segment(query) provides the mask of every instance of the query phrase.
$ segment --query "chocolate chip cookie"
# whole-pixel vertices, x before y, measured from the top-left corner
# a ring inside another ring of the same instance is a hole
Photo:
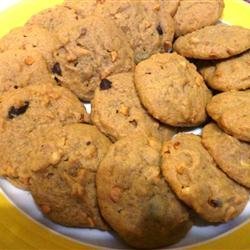
[[[141,132],[148,135],[156,137],[161,137],[159,130],[160,130],[159,123],[154,120],[143,108],[136,93],[133,78],[134,77],[133,73],[121,73],[107,78],[107,79],[102,80],[98,88],[96,89],[94,97],[91,103],[92,104],[91,119],[94,124],[113,141],[117,140],[123,137],[127,137],[129,134],[134,133]],[[165,130],[171,131],[173,130],[166,127]]]
[[[175,41],[174,46],[174,50],[180,54],[186,57],[194,58],[199,59],[221,59],[231,57],[239,54],[249,49],[250,49],[250,29],[245,28],[237,26],[232,26],[221,24],[212,26],[208,26],[199,30],[193,32],[180,37]]]
[[[120,29],[116,27],[115,23],[109,20],[100,17],[92,16],[75,23],[71,23],[64,27],[64,36],[65,44],[53,53],[56,63],[53,68],[56,78],[62,86],[67,87],[82,100],[87,101],[92,100],[94,92],[100,81],[113,74],[132,70],[134,66],[133,57],[133,52],[124,34]]]
[[[200,71],[209,86],[214,89],[221,91],[240,90],[244,90],[250,88],[250,51],[243,52],[244,53],[234,57],[224,60],[218,62],[216,61],[209,63],[203,67],[201,67]]]
[[[151,115],[162,122],[170,125],[183,127],[196,126],[203,122],[206,118],[206,113],[205,109],[207,104],[211,97],[211,93],[206,86],[202,78],[196,70],[195,66],[187,61],[185,58],[175,53],[166,53],[164,54],[157,54],[152,56],[148,59],[138,64],[135,71],[135,85],[142,103]]]
[[[31,49],[24,50],[11,50],[1,53],[0,54],[0,95],[9,90],[21,88],[30,85],[35,85],[43,83],[55,83],[54,78],[53,80],[52,75],[49,71],[46,62],[40,53],[35,50]]]
[[[88,16],[92,14],[105,17],[105,19],[113,20],[117,25],[120,28],[124,31],[135,53],[135,62],[137,63],[147,58],[151,55],[157,52],[167,50],[172,47],[172,42],[174,34],[174,25],[173,20],[169,13],[169,11],[163,2],[159,0],[149,1],[132,1],[128,0],[118,1],[117,0],[101,1],[90,0],[86,1],[74,0],[75,1],[70,0],[65,2],[65,6],[75,9],[79,16],[84,17]]]
[[[250,89],[245,91],[237,91],[225,92],[214,96],[211,100],[207,107],[208,114],[212,117],[225,132],[241,140],[245,141],[250,142],[250,108],[249,110],[250,104]]]
[[[60,43],[56,36],[52,33],[45,29],[41,27],[33,25],[21,27],[12,30],[6,35],[0,39],[0,52],[12,49],[34,49],[41,53],[41,54],[45,59],[50,68],[54,63],[52,55],[54,51],[60,47]]]
[[[31,179],[31,192],[36,202],[44,214],[52,220],[57,223],[68,226],[96,228],[104,230],[109,228],[103,220],[100,214],[97,202],[95,179],[98,166],[100,162],[106,153],[110,145],[110,141],[93,126],[82,124],[73,124],[64,126],[62,134],[65,136],[65,142],[62,148],[62,155],[59,161],[33,173]],[[49,141],[43,145],[46,147]]]
[[[179,36],[198,30],[206,26],[214,24],[218,21],[222,14],[223,8],[224,8],[224,4],[223,0],[181,0],[178,9],[174,17],[175,27],[175,35]]]
[[[170,185],[179,198],[192,208],[204,219],[210,222],[226,222],[238,216],[244,209],[249,199],[249,194],[247,190],[227,177],[216,165],[213,159],[202,145],[200,136],[188,134],[177,134],[172,140],[165,143],[162,152],[162,168],[163,174]]]
[[[126,243],[137,248],[147,248],[151,249],[165,246],[173,243],[185,236],[191,226],[188,213],[185,208],[172,192],[168,185],[161,174],[160,167],[160,154],[161,144],[157,141],[135,134],[120,140],[110,147],[110,149],[98,168],[97,175],[97,196],[101,212],[104,218]]]
[[[60,151],[58,148],[58,154],[53,154],[49,147],[43,149],[43,139],[46,135],[46,131],[58,127],[68,124],[79,122],[88,122],[88,116],[83,105],[70,91],[62,87],[47,85],[31,85],[20,89],[9,91],[0,96],[0,150],[1,154],[0,161],[0,175],[10,178],[15,184],[24,188],[28,188],[32,170],[41,168],[45,165],[48,166],[50,162],[57,161],[60,156]],[[52,148],[57,148],[57,144],[56,140],[51,139]],[[38,157],[40,153],[44,156]]]
[[[220,168],[231,178],[250,189],[250,144],[248,143],[242,142],[231,136],[225,133],[215,124],[212,123],[205,126],[202,133],[202,143],[208,151],[212,156]]]

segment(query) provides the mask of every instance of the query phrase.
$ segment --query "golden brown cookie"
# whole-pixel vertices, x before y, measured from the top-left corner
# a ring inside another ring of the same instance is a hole
[[[172,42],[174,34],[174,25],[173,20],[169,13],[170,9],[168,10],[164,4],[164,2],[160,0],[148,1],[138,1],[125,0],[121,1],[113,0],[101,1],[89,0],[85,1],[77,0],[69,0],[65,1],[64,5],[75,10],[79,16],[84,17],[91,15],[103,16],[107,19],[115,21],[118,27],[122,29],[126,35],[134,51],[135,59],[136,63],[147,58],[154,53],[166,50],[172,47]]]
[[[50,68],[53,66],[54,62],[52,55],[54,51],[60,47],[60,43],[56,36],[52,33],[45,29],[41,27],[33,25],[21,27],[12,30],[0,40],[0,52],[12,49],[34,49],[41,53],[42,56],[44,57]]]
[[[146,248],[151,249],[165,246],[173,243],[184,237],[190,228],[191,224],[187,210],[175,196],[161,174],[160,169],[160,154],[161,144],[153,139],[142,137],[138,133],[120,140],[110,147],[110,149],[98,168],[97,175],[97,195],[100,208],[102,214],[105,219],[110,225],[127,244],[137,248]]]
[[[36,85],[44,83],[55,83],[51,73],[48,68],[46,62],[40,53],[35,50],[31,49],[27,49],[25,50],[11,50],[1,53],[0,54],[0,94],[10,90],[24,87],[30,85]]]
[[[231,57],[239,54],[249,49],[250,49],[250,29],[245,28],[237,26],[231,26],[222,24],[218,24],[220,25],[209,26],[185,35],[180,37],[175,41],[174,46],[174,50],[180,54],[186,57],[194,58],[199,59],[221,59]]]
[[[177,11],[174,17],[175,25],[175,32],[176,36],[180,36],[200,29],[206,26],[214,24],[218,21],[222,13],[224,6],[223,0],[181,0]]]
[[[249,199],[249,194],[247,190],[227,177],[221,170],[217,168],[216,164],[213,159],[202,145],[200,136],[188,134],[177,134],[172,140],[165,143],[162,152],[162,168],[163,174],[170,185],[179,198],[192,208],[204,219],[210,222],[226,222],[238,216],[244,209]]]
[[[212,117],[225,132],[241,140],[245,141],[250,142],[250,108],[249,110],[250,104],[250,89],[245,91],[234,91],[226,92],[219,94],[215,95],[211,100],[207,106],[207,110],[208,114]]]
[[[92,99],[96,87],[97,87],[101,80],[113,74],[133,70],[134,65],[133,58],[133,52],[123,32],[111,21],[100,17],[93,16],[80,20],[76,23],[70,23],[63,27],[64,39],[64,45],[54,52],[54,58],[56,62],[53,68],[57,79],[63,86],[68,88],[81,99],[85,101],[88,101]]]
[[[9,91],[0,96],[0,150],[1,154],[0,161],[0,175],[10,178],[17,185],[27,188],[29,187],[29,181],[32,170],[42,168],[44,165],[47,166],[52,162],[56,162],[60,156],[60,146],[62,142],[57,143],[55,139],[51,139],[51,148],[57,148],[55,155],[49,147],[43,148],[43,141],[46,135],[45,131],[68,124],[88,121],[88,115],[80,101],[68,90],[61,87],[45,84],[47,85],[31,85],[20,89]]]
[[[203,122],[206,118],[206,105],[210,99],[211,95],[202,78],[196,70],[195,66],[187,61],[185,58],[175,53],[167,53],[163,54],[156,54],[138,64],[135,71],[135,85],[142,103],[151,115],[162,122],[173,126],[186,127],[195,126]]]
[[[216,124],[210,123],[204,127],[202,134],[202,143],[214,159],[220,168],[231,178],[250,189],[250,144],[248,143],[242,142],[231,136],[223,132]]]
[[[110,145],[110,141],[93,126],[82,124],[73,124],[65,126],[62,130],[65,142],[61,149],[62,151],[61,158],[55,164],[51,164],[33,173],[31,179],[31,192],[36,202],[44,214],[52,220],[57,223],[68,226],[96,228],[104,230],[109,228],[103,220],[100,214],[97,202],[95,180],[96,172],[100,162],[106,153]],[[44,143],[44,148],[51,142],[49,140]],[[53,133],[49,135],[56,137]]]
[[[135,90],[133,78],[134,77],[133,73],[121,73],[107,78],[102,81],[97,89],[96,89],[94,97],[91,103],[92,104],[91,119],[94,124],[113,141],[115,141],[132,133],[136,133],[140,132],[152,136],[159,138],[164,137],[171,137],[175,130],[174,128],[166,126],[160,126],[158,122],[153,119],[144,109],[141,104]]]
[[[250,51],[247,51],[242,54],[225,60],[219,61],[213,61],[210,63],[208,63],[199,69],[200,72],[203,76],[209,86],[214,89],[221,91],[240,90],[244,90],[250,88]]]

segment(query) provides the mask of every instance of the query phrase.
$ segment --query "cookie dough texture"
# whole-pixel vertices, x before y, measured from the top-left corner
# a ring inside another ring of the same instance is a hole
[[[184,35],[186,34],[202,28],[209,25],[215,24],[219,19],[222,14],[223,8],[224,8],[224,4],[223,0],[181,0],[178,9],[174,17],[175,27],[175,34],[178,36]]]
[[[78,22],[80,18],[77,14],[75,10],[59,5],[52,8],[46,9],[31,17],[29,21],[28,21],[26,25],[34,25],[42,27],[56,34],[61,41],[64,41],[64,30],[69,24],[71,25]]]
[[[206,118],[206,105],[210,99],[211,95],[202,78],[196,70],[195,66],[187,61],[185,58],[175,53],[166,53],[164,54],[157,54],[152,56],[148,59],[138,64],[135,71],[135,85],[142,103],[151,115],[162,122],[174,126],[178,126],[182,127],[195,126],[203,122]]]
[[[220,24],[219,25],[209,26],[185,35],[180,37],[175,41],[174,46],[174,50],[180,54],[186,57],[200,59],[219,59],[228,58],[241,53],[249,49],[250,49],[250,29],[245,28],[237,26],[232,26]]]
[[[160,170],[160,152],[161,144],[154,140],[136,134],[123,139],[111,146],[107,154],[101,163],[97,172],[97,193],[100,209],[103,216],[110,225],[126,243],[137,248],[148,248],[150,249],[165,246],[173,243],[182,238],[191,227],[189,216],[185,208],[172,192],[162,176]]]
[[[64,29],[64,45],[54,52],[55,59],[56,63],[53,68],[56,77],[63,86],[68,88],[81,99],[85,101],[92,99],[95,89],[101,81],[103,79],[113,74],[132,70],[134,66],[133,57],[133,52],[124,34],[112,21],[100,17],[93,16],[80,20],[76,23],[68,24]]]
[[[218,62],[214,61],[205,65],[199,69],[200,72],[203,76],[209,86],[214,89],[221,91],[240,90],[244,90],[250,88],[250,51],[247,51],[237,56],[224,60]]]
[[[0,40],[0,52],[3,52],[7,50],[14,49],[34,49],[41,53],[41,54],[51,68],[54,62],[53,57],[53,52],[60,47],[60,43],[56,36],[52,33],[45,29],[39,26],[31,25],[32,26],[27,26],[16,28],[12,30]]]
[[[85,17],[92,14],[105,17],[105,19],[112,20],[116,23],[118,27],[122,29],[126,35],[135,53],[135,61],[136,63],[147,58],[153,54],[160,51],[167,50],[172,47],[172,42],[174,34],[174,23],[172,18],[169,13],[169,11],[173,11],[173,6],[171,10],[166,7],[164,1],[157,0],[151,1],[139,1],[125,0],[121,1],[113,0],[100,1],[90,0],[86,1],[76,0],[70,0],[65,2],[65,6],[75,9],[80,17]],[[169,6],[175,3],[168,3]]]
[[[247,190],[230,179],[217,167],[213,159],[202,145],[201,142],[201,138],[198,136],[187,134],[179,134],[170,141],[164,144],[162,152],[162,168],[163,174],[170,185],[179,198],[192,208],[204,219],[210,222],[226,222],[238,216],[244,209],[249,199],[249,195]]]
[[[241,140],[245,141],[250,142],[250,108],[249,110],[250,104],[250,89],[245,91],[237,91],[225,92],[214,96],[211,100],[207,107],[207,112],[218,124],[225,132]]]
[[[91,103],[92,104],[91,119],[94,124],[113,141],[115,141],[130,134],[140,132],[150,136],[153,136],[158,138],[167,133],[171,134],[174,129],[162,126],[151,117],[147,113],[142,106],[136,92],[133,79],[134,75],[131,73],[122,73],[106,78],[108,79],[103,80],[95,92],[95,95]]]
[[[29,180],[33,170],[37,170],[57,161],[60,156],[60,149],[55,155],[50,148],[58,148],[57,141],[51,138],[51,147],[43,147],[43,142],[48,130],[68,124],[88,121],[88,115],[80,101],[68,90],[60,87],[49,85],[31,85],[21,89],[5,92],[0,98],[0,150],[1,154],[0,161],[0,175],[8,177],[17,185],[28,189],[29,185]]]
[[[57,162],[37,171],[32,174],[31,183],[31,192],[36,202],[44,214],[53,221],[60,224],[68,226],[79,227],[97,228],[102,230],[109,229],[100,214],[97,202],[95,181],[96,173],[100,162],[106,153],[110,145],[110,141],[93,126],[82,124],[67,125],[63,128],[64,142],[61,158]],[[62,136],[56,139],[62,140]],[[45,146],[50,143],[48,140]]]
[[[36,85],[44,83],[48,83],[55,84],[55,82],[51,74],[48,69],[46,62],[40,53],[32,49],[25,50],[11,50],[1,53],[0,54],[0,95],[7,91],[31,85]]]
[[[220,168],[231,178],[250,189],[250,144],[248,143],[242,142],[231,136],[225,133],[215,124],[212,123],[205,126],[202,133],[202,143],[214,159]]]

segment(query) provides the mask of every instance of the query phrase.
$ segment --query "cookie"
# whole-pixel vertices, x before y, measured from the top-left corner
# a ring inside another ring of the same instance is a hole
[[[12,30],[6,35],[0,39],[0,52],[3,52],[7,50],[14,49],[34,49],[41,53],[41,54],[45,59],[49,66],[51,68],[54,63],[53,56],[53,52],[60,47],[60,43],[56,36],[52,33],[45,29],[39,26],[31,25],[32,26],[27,26],[16,28]]]
[[[91,103],[92,104],[91,117],[92,122],[105,134],[113,141],[115,141],[134,133],[140,132],[155,137],[161,137],[159,131],[160,127],[158,122],[151,118],[141,105],[134,86],[133,75],[132,73],[121,73],[107,78],[107,79],[102,80],[98,88],[96,89],[94,97]]]
[[[250,51],[246,51],[246,52],[237,56],[224,60],[218,62],[214,61],[207,65],[201,68],[200,71],[209,86],[214,89],[221,91],[240,90],[244,90],[250,88]]]
[[[207,103],[211,97],[211,93],[207,88],[202,78],[196,70],[195,66],[187,61],[185,58],[175,53],[167,53],[163,54],[157,54],[142,62],[137,65],[135,71],[135,85],[142,103],[151,115],[162,122],[174,126],[185,127],[196,126],[206,120],[206,113],[205,108]]]
[[[100,208],[102,214],[105,219],[110,225],[126,243],[133,247],[151,249],[165,246],[174,243],[186,235],[191,226],[188,213],[186,209],[171,191],[160,172],[160,152],[161,144],[153,139],[149,139],[138,134],[134,134],[120,140],[110,147],[109,151],[102,161],[97,172],[97,195]]]
[[[194,31],[210,25],[214,24],[218,21],[222,14],[224,6],[223,0],[192,0],[194,1],[186,0],[181,0],[178,9],[174,17],[175,27],[175,32],[176,36],[180,36]]]
[[[212,117],[225,132],[241,140],[245,141],[250,142],[250,108],[249,110],[250,104],[250,89],[245,91],[237,91],[225,92],[214,96],[211,100],[207,106],[207,110],[208,114]]]
[[[239,54],[249,49],[250,47],[250,29],[245,28],[237,26],[230,26],[222,24],[218,24],[220,25],[209,26],[185,35],[178,38],[175,42],[173,47],[175,51],[182,55],[186,57],[200,59],[221,59],[231,57]]]
[[[7,91],[14,89],[21,88],[30,85],[37,85],[43,83],[55,83],[54,79],[52,78],[52,74],[50,73],[46,62],[39,52],[31,49],[25,50],[11,50],[1,53],[0,54],[0,95]]]
[[[65,137],[65,143],[62,148],[62,156],[59,161],[43,168],[33,173],[31,179],[31,192],[36,202],[44,214],[53,221],[66,226],[96,228],[104,230],[109,228],[102,218],[100,214],[97,202],[95,179],[98,166],[100,162],[106,153],[110,145],[110,141],[93,126],[82,124],[70,124],[63,127],[63,133]],[[45,147],[49,144],[48,140]]]
[[[47,85],[33,85],[7,92],[0,96],[0,150],[1,154],[0,161],[0,175],[10,178],[17,186],[21,186],[28,189],[30,176],[32,170],[42,168],[44,165],[47,166],[52,162],[57,161],[60,156],[60,149],[56,150],[58,154],[53,154],[49,148],[43,148],[43,139],[47,132],[46,131],[52,129],[57,126],[61,126],[68,124],[88,121],[88,115],[80,101],[69,91],[62,87]],[[57,142],[51,138],[52,148],[57,148]],[[40,158],[37,154],[42,155]]]
[[[165,143],[164,144],[162,152],[162,168],[163,174],[173,190],[181,200],[191,207],[204,219],[209,222],[226,222],[233,219],[241,213],[245,207],[249,198],[249,194],[247,190],[227,177],[216,165],[213,159],[205,148],[202,146],[200,137],[195,135],[187,134],[177,134],[172,140]]]
[[[214,123],[210,123],[204,127],[202,134],[202,143],[214,159],[218,165],[229,177],[233,179],[237,182],[249,188],[250,188],[250,144],[248,143],[242,142],[231,136],[225,133]]]
[[[106,17],[104,18],[114,20],[118,27],[124,31],[135,53],[135,62],[137,63],[147,58],[154,53],[166,50],[172,47],[172,42],[174,34],[174,25],[173,20],[169,13],[169,10],[165,7],[163,7],[165,3],[159,0],[149,1],[133,1],[127,0],[119,1],[115,0],[103,1],[88,0],[90,1],[70,0],[65,2],[65,6],[75,9],[78,15],[84,17],[93,14]]]
[[[99,17],[92,16],[81,20],[77,23],[69,24],[64,27],[64,40],[68,41],[54,53],[56,63],[53,68],[54,68],[56,76],[61,85],[68,88],[81,99],[85,101],[88,101],[92,99],[96,87],[97,87],[101,80],[113,74],[132,70],[134,66],[133,57],[133,52],[124,34],[112,21]]]

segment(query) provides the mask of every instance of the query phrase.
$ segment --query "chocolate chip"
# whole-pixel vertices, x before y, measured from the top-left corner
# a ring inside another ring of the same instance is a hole
[[[138,124],[136,120],[135,119],[131,121],[128,122],[131,124],[135,127],[137,127]]]
[[[18,89],[18,86],[16,85],[15,84],[14,89]]]
[[[160,25],[157,26],[157,31],[159,35],[163,35],[163,31]]]
[[[86,144],[88,146],[92,143],[89,141],[87,141]]]
[[[52,68],[53,69],[51,69],[53,74],[58,74],[56,75],[62,76],[62,71],[59,63],[58,62],[54,64]]]
[[[213,208],[222,207],[222,201],[218,199],[210,199],[208,202],[210,206],[215,207]]]
[[[100,89],[102,90],[106,90],[111,88],[112,86],[112,82],[106,79],[103,79],[100,84]]]
[[[149,72],[144,73],[150,75],[153,73]]]
[[[29,106],[29,102],[27,101],[25,101],[23,106],[17,108],[13,106],[9,109],[8,116],[9,120],[10,119],[16,118],[16,117],[25,113]]]

